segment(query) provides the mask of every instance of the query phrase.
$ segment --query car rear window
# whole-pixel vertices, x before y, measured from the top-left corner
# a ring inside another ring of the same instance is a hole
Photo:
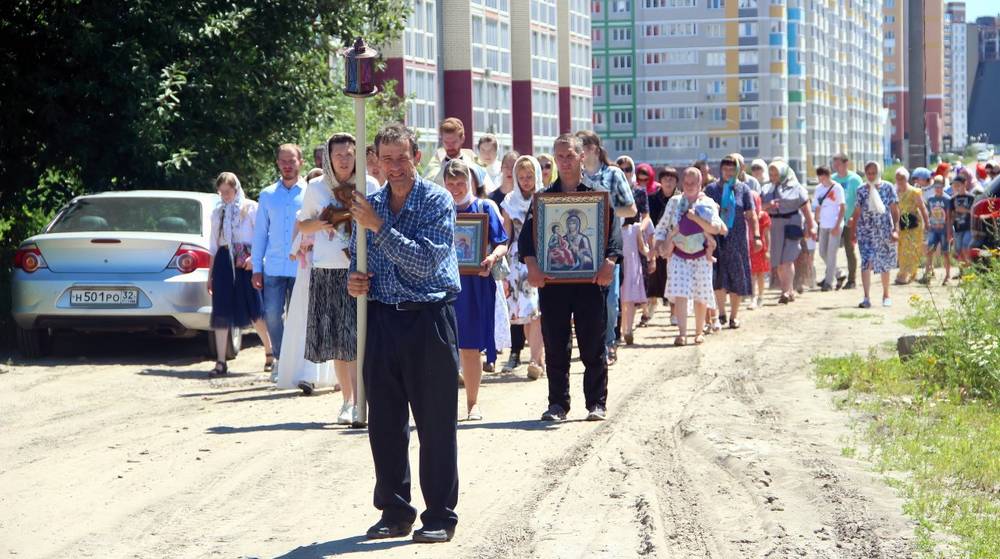
[[[202,234],[202,206],[198,200],[178,198],[152,197],[117,197],[99,198],[81,198],[73,202],[63,211],[49,229],[49,233],[115,231],[120,232],[156,232],[161,233]]]

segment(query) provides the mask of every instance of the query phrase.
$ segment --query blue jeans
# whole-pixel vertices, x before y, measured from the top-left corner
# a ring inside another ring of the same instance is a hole
[[[280,357],[280,351],[284,327],[284,316],[295,282],[295,277],[277,276],[270,276],[265,274],[263,281],[263,303],[264,319],[272,345],[273,351],[276,358]]]
[[[606,304],[607,310],[607,321],[605,335],[605,346],[609,348],[613,346],[616,340],[616,335],[615,333],[618,322],[620,295],[620,265],[616,265],[613,272],[613,279],[608,288],[607,300]]]

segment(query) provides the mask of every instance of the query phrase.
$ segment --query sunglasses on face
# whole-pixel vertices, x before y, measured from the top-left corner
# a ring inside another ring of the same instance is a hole
[[[546,170],[548,170],[552,168],[552,165],[548,163],[546,163],[540,165],[541,169]]]
[[[634,170],[630,167],[622,167],[621,170],[625,173],[632,173],[633,171]]]

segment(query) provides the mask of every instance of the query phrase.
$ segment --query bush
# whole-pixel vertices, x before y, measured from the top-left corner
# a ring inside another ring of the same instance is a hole
[[[920,369],[924,378],[939,387],[958,391],[963,397],[982,398],[1000,403],[1000,295],[1000,261],[996,258],[989,258],[967,269],[958,288],[951,293],[951,305],[944,307],[938,302],[930,289],[926,299],[916,296],[910,299],[917,312],[917,318],[934,337],[927,347],[913,360],[914,366]]]

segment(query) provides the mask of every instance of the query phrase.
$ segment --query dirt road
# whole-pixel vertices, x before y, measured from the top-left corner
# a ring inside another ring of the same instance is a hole
[[[460,424],[460,521],[455,542],[442,546],[415,546],[405,539],[368,543],[360,535],[378,517],[371,505],[373,473],[366,433],[334,425],[341,395],[327,392],[311,397],[269,388],[260,347],[241,352],[229,378],[208,381],[199,343],[115,337],[83,337],[61,342],[56,356],[44,362],[0,365],[0,556],[136,558],[243,557],[311,558],[360,553],[373,557],[568,558],[617,557],[738,558],[743,557],[894,558],[910,556],[913,526],[901,514],[901,502],[864,463],[841,456],[851,418],[831,405],[831,394],[814,388],[809,361],[815,355],[861,351],[902,334],[899,319],[907,315],[909,288],[894,290],[895,307],[864,312],[854,309],[861,292],[807,294],[791,305],[744,312],[744,328],[710,337],[705,346],[670,347],[674,333],[664,313],[637,334],[636,346],[625,348],[611,374],[608,422],[583,422],[580,363],[574,362],[572,420],[556,426],[537,421],[546,404],[545,382],[529,382],[521,369],[513,375],[487,375],[481,398],[486,421]]]

